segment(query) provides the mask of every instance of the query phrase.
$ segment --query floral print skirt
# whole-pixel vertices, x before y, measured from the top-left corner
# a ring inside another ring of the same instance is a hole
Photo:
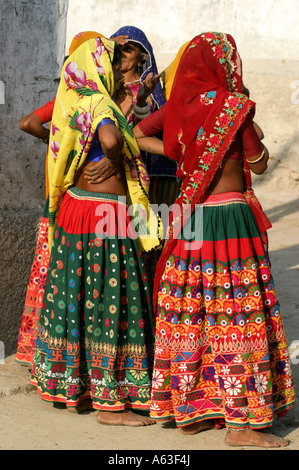
[[[31,381],[44,400],[66,403],[70,407],[75,407],[83,398],[91,398],[95,409],[115,411],[131,408],[143,410],[149,410],[154,348],[152,307],[148,284],[136,238],[126,236],[125,229],[130,222],[127,212],[127,207],[116,195],[85,192],[73,186],[64,196],[57,221],[51,254],[43,304],[39,323]]]
[[[159,288],[156,327],[156,338],[152,393],[151,417],[156,420],[175,419],[177,426],[181,427],[205,419],[224,419],[227,427],[242,428],[263,428],[271,425],[274,413],[281,413],[294,405],[295,397],[287,343],[270,267],[269,259],[264,249],[258,228],[252,212],[242,193],[226,193],[219,195],[210,195],[202,205],[202,242],[198,248],[184,236],[177,240],[176,247],[167,262]],[[195,232],[196,223],[194,213],[191,219],[191,228]]]
[[[39,226],[35,253],[28,284],[26,292],[25,303],[20,326],[16,355],[16,362],[22,365],[31,367],[33,363],[38,324],[43,301],[44,293],[48,270],[49,262],[48,235],[48,201],[47,199]]]

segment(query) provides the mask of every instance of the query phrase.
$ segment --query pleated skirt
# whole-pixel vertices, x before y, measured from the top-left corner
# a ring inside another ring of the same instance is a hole
[[[288,347],[268,256],[265,252],[258,228],[252,212],[242,193],[225,193],[210,196],[205,200],[196,216],[194,211],[191,220],[191,231],[201,234],[196,242],[184,235],[176,241],[176,247],[167,262],[159,288],[156,327],[156,336],[151,409],[151,417],[156,420],[175,419],[177,426],[181,427],[204,419],[223,418],[227,427],[242,428],[263,428],[272,425],[274,412],[280,414],[294,405],[295,397]]]
[[[44,400],[66,403],[68,407],[75,407],[83,398],[90,398],[95,409],[115,411],[131,408],[149,410],[154,348],[153,315],[148,283],[137,241],[126,233],[130,220],[127,214],[127,207],[116,195],[91,193],[73,187],[65,194],[59,214],[50,259],[49,269],[38,329],[31,381]]]

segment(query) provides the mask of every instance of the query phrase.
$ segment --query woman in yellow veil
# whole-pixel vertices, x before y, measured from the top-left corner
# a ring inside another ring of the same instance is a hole
[[[141,260],[141,251],[156,249],[160,242],[158,221],[150,209],[148,195],[149,178],[141,159],[136,141],[123,115],[112,99],[119,73],[121,54],[115,43],[101,37],[85,41],[69,58],[64,65],[54,107],[49,146],[49,244],[51,255],[43,307],[40,318],[31,382],[44,400],[64,403],[71,409],[91,407],[98,410],[97,420],[101,423],[135,426],[151,424],[149,419],[132,412],[132,410],[149,410],[154,337],[153,338],[152,308],[148,284]],[[93,193],[86,190],[82,171],[85,167],[103,158],[109,158],[115,165],[115,175],[93,187]]]
[[[20,325],[16,355],[16,362],[23,366],[32,367],[37,333],[37,328],[41,311],[49,263],[48,230],[48,195],[49,191],[48,172],[48,146],[45,167],[45,179],[46,201],[40,221],[38,230],[34,256],[26,291],[26,295]],[[50,128],[56,96],[53,100],[21,119],[20,124],[20,129],[40,139],[48,145]],[[103,37],[100,33],[93,31],[85,31],[77,34],[72,40],[69,49],[69,55],[75,52],[78,47],[86,41],[92,38]],[[49,129],[42,125],[50,122]]]

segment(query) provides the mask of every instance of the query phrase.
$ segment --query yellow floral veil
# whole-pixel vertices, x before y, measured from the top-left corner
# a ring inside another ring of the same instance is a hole
[[[150,251],[161,246],[161,234],[162,228],[158,217],[151,209],[148,196],[149,186],[149,176],[143,163],[137,143],[125,117],[112,99],[115,86],[112,65],[115,43],[104,38],[99,37],[86,41],[71,54],[65,63],[62,71],[60,83],[56,97],[51,126],[48,161],[49,192],[49,247],[51,251],[57,217],[63,196],[69,187],[73,185],[76,172],[83,164],[87,155],[98,124],[103,118],[110,118],[121,131],[124,139],[123,160],[128,187],[127,204],[133,207],[133,220],[135,216],[139,221],[143,218],[138,227],[143,227],[143,232],[139,228],[138,235],[139,246],[142,251]]]

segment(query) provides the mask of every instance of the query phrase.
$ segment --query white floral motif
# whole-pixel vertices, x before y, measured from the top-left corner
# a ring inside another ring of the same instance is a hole
[[[152,380],[152,387],[156,389],[157,389],[162,386],[163,382],[164,382],[164,378],[162,374],[158,371],[154,371],[153,377]]]
[[[268,382],[267,378],[262,375],[259,375],[255,376],[255,385],[258,393],[261,394],[265,393],[267,388]]]
[[[229,395],[237,396],[241,390],[242,386],[242,384],[240,380],[238,378],[234,377],[229,377],[224,380],[224,387]]]
[[[195,377],[191,376],[193,375],[186,376],[188,375],[184,375],[179,384],[179,388],[182,390],[186,391],[190,391],[193,389],[195,382]]]
[[[229,370],[230,370],[228,366],[223,366],[221,369],[221,373],[224,374],[229,374]]]

